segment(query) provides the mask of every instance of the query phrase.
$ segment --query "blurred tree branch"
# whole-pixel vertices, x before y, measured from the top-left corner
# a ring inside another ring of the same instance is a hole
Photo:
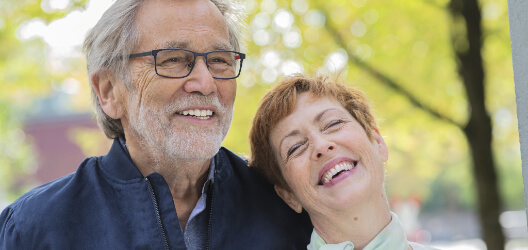
[[[394,80],[386,74],[377,69],[373,66],[364,61],[352,53],[347,47],[342,36],[336,27],[335,27],[328,21],[326,21],[325,24],[326,29],[333,37],[336,43],[339,47],[344,48],[347,52],[348,57],[350,62],[367,72],[374,77],[381,83],[394,90],[408,99],[411,104],[418,108],[422,109],[427,113],[439,119],[456,126],[462,129],[463,125],[458,123],[449,117],[438,112],[432,108],[424,104],[420,101],[412,94],[404,88],[402,87],[403,85]],[[327,20],[329,15],[325,9],[320,6],[315,7],[320,10]]]

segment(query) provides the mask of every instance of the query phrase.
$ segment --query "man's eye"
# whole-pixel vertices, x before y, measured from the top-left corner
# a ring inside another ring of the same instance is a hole
[[[172,64],[179,64],[183,62],[184,60],[183,58],[179,57],[173,57],[165,59],[164,59],[161,64],[163,65]]]
[[[224,58],[218,57],[213,57],[215,58],[211,58],[210,61],[212,63],[226,63],[226,60]]]
[[[232,66],[234,64],[233,60],[226,59],[225,57],[216,57],[208,59],[208,63],[209,65],[222,66]]]

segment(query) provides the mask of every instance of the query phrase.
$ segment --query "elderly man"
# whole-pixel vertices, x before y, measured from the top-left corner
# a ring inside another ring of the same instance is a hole
[[[240,9],[232,3],[214,0],[117,0],[90,32],[85,42],[88,68],[99,125],[114,143],[107,156],[87,158],[74,173],[37,188],[24,195],[3,211],[0,217],[0,249],[290,249],[306,247],[312,227],[306,215],[296,215],[275,194],[272,188],[253,173],[242,159],[220,146],[230,126],[236,90],[236,79],[239,75],[245,55],[239,52],[239,28]]]

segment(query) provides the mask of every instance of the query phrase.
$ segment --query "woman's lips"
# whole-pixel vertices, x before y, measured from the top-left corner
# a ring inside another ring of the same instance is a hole
[[[333,160],[326,164],[325,165],[321,171],[319,175],[319,185],[324,185],[332,181],[332,180],[353,169],[357,166],[357,161],[351,159],[345,158],[339,158],[334,160]]]
[[[331,181],[321,186],[326,187],[332,187],[332,186],[337,184],[352,175],[353,175],[357,168],[353,168],[352,170],[347,171],[343,171],[332,179]]]

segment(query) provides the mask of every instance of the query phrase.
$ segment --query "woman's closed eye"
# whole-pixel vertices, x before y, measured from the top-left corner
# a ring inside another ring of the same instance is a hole
[[[288,157],[292,155],[301,145],[299,144],[297,144],[293,146],[288,150],[287,155]]]
[[[336,129],[340,127],[342,126],[340,125],[343,125],[345,121],[341,119],[335,119],[337,120],[333,120],[328,123],[327,124],[323,129],[325,131],[331,129]]]
[[[288,149],[286,156],[287,157],[286,161],[289,160],[290,157],[296,153],[301,152],[302,150],[302,148],[306,142],[307,141],[302,141],[304,142],[300,142],[293,145]]]

